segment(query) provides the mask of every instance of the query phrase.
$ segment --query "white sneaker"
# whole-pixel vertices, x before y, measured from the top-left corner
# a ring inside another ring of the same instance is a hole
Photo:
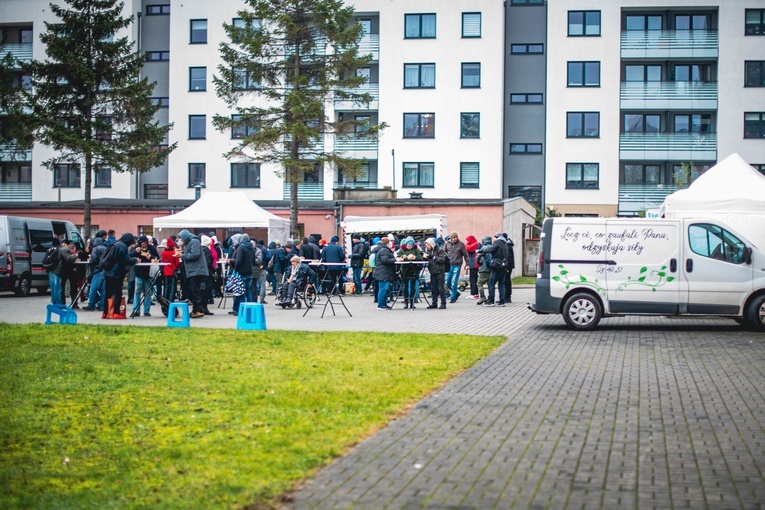
[[[476,296],[470,295],[465,298],[467,300],[475,300],[479,298],[479,296]]]

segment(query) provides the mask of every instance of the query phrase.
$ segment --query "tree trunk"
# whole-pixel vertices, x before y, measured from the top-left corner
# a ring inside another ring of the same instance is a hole
[[[85,183],[83,209],[83,237],[90,236],[91,224],[91,212],[92,168],[92,154],[88,151],[85,155]]]
[[[290,181],[290,234],[293,240],[299,239],[298,222],[298,181],[294,179]]]

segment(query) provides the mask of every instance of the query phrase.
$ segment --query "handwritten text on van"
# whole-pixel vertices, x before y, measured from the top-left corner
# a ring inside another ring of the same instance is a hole
[[[644,243],[650,240],[668,240],[667,234],[655,231],[651,228],[645,228],[639,231],[635,229],[624,229],[620,231],[608,232],[592,232],[588,230],[580,231],[567,226],[561,236],[562,240],[573,243],[581,243],[581,250],[596,255],[606,252],[615,255],[621,252],[633,252],[639,256],[645,247]]]

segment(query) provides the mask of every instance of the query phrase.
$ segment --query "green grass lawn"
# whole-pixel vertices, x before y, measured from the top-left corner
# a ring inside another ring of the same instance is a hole
[[[512,281],[513,285],[522,285],[520,284],[534,285],[536,282],[536,277],[531,277],[519,276],[521,277],[516,277],[512,278]]]
[[[0,500],[2,508],[242,508],[267,508],[306,477],[439,386],[495,349],[504,339],[500,337],[371,333],[209,330],[97,326],[0,325]]]

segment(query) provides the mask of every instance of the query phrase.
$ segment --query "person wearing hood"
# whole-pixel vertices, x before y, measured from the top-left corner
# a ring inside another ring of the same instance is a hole
[[[213,294],[213,290],[214,282],[213,277],[217,263],[217,258],[212,245],[212,239],[206,235],[201,235],[200,240],[202,252],[208,272],[202,280],[201,289],[202,311],[204,315],[215,315],[209,309],[209,304],[214,303]]]
[[[292,242],[289,238],[282,247],[278,241],[277,244],[277,249],[274,256],[274,273],[277,286],[277,296],[279,292],[283,283],[283,276],[285,271],[290,265],[289,260],[291,256],[290,253],[292,249]]]
[[[373,295],[374,299],[373,303],[377,303],[377,282],[374,276],[374,268],[375,270],[377,252],[381,246],[381,237],[374,237],[372,243],[368,256],[368,263],[369,271],[367,274],[367,285],[365,290],[369,290]]]
[[[234,297],[233,309],[228,313],[231,315],[238,315],[239,305],[243,302],[252,302],[252,296],[251,292],[253,264],[255,253],[248,234],[241,234],[238,246],[232,257],[229,260],[229,264],[232,265],[233,269],[239,273],[244,283],[244,294]]]
[[[377,310],[389,310],[392,308],[387,305],[388,292],[392,282],[396,281],[395,257],[389,246],[391,240],[387,237],[382,237],[376,251],[374,276],[377,281]]]
[[[465,239],[465,248],[468,255],[468,265],[470,288],[470,296],[466,299],[479,299],[479,294],[477,284],[479,266],[476,261],[477,250],[481,246],[473,235],[468,235]]]
[[[503,236],[507,244],[507,272],[505,286],[505,303],[510,303],[512,294],[512,272],[515,266],[514,247],[514,243],[507,233],[503,233]]]
[[[88,311],[103,310],[105,305],[105,285],[104,272],[99,263],[101,257],[106,250],[103,236],[97,234],[92,243],[89,263],[91,276],[90,288],[88,298],[88,304],[82,309]],[[98,299],[98,304],[96,307],[96,299]],[[102,232],[106,235],[105,231],[99,231]]]
[[[490,263],[490,267],[491,271],[489,279],[488,295],[485,307],[495,307],[495,297],[494,288],[498,287],[499,300],[496,302],[496,306],[505,307],[505,301],[506,262],[508,257],[507,252],[507,244],[501,232],[496,232],[494,241],[487,251],[491,253],[492,259]]]
[[[178,234],[183,243],[181,259],[183,263],[185,272],[185,276],[187,283],[188,297],[192,304],[191,318],[199,318],[204,317],[204,307],[202,301],[202,282],[209,273],[199,238],[189,231],[184,229]]]
[[[312,254],[311,258],[314,260],[320,259],[322,249],[318,245],[314,236],[308,236],[308,244],[312,250]]]
[[[351,267],[352,268],[354,285],[354,295],[362,295],[362,271],[367,254],[368,249],[365,243],[361,239],[360,234],[354,234],[351,236],[352,244]]]
[[[408,308],[415,309],[415,299],[417,298],[419,290],[419,274],[422,266],[418,264],[401,264],[400,269],[401,282],[403,287],[404,295],[404,309]],[[416,246],[413,238],[409,235],[401,243],[400,248],[396,253],[396,260],[399,262],[404,262],[423,261],[422,251]]]
[[[268,246],[265,259],[268,273],[267,279],[270,285],[270,289],[269,295],[276,295],[277,283],[274,270],[275,260],[275,256],[277,249],[277,244],[275,241],[271,241]]]
[[[430,281],[432,293],[432,303],[426,308],[433,309],[439,308],[446,309],[446,303],[445,275],[448,262],[448,258],[442,246],[433,238],[428,238],[425,242],[426,250],[422,257],[428,261],[428,267],[430,274]],[[442,304],[438,307],[438,299],[440,295]]]
[[[150,295],[151,290],[150,286],[151,280],[150,266],[145,266],[135,267],[135,280],[133,302],[133,308],[131,314],[132,317],[140,315],[139,304],[143,298],[143,310],[144,316],[151,317],[150,308],[152,301]],[[136,258],[139,264],[150,264],[152,260],[158,259],[158,255],[155,248],[150,242],[147,236],[140,236],[135,247],[130,250],[130,256]]]
[[[126,274],[129,267],[134,266],[138,261],[136,258],[129,255],[129,248],[136,244],[135,237],[130,233],[124,233],[119,240],[114,242],[112,256],[114,263],[110,269],[104,269],[106,301],[108,307],[110,298],[112,302],[111,314],[113,319],[126,319],[126,315],[120,311],[122,300],[122,285]],[[105,308],[101,318],[107,318],[109,314],[107,308]]]
[[[163,294],[164,298],[169,302],[173,302],[175,298],[177,283],[177,279],[176,275],[180,265],[180,257],[176,250],[176,244],[172,238],[167,238],[165,247],[161,254],[161,261],[169,265],[163,266],[164,283]]]
[[[329,264],[345,264],[346,257],[344,249],[338,244],[339,240],[339,236],[333,236],[330,241],[321,252],[321,262]],[[345,266],[329,265],[326,269],[330,276],[332,288],[328,289],[323,289],[324,292],[331,292],[336,288],[338,292],[342,292],[340,288],[340,281],[342,274],[345,270]]]
[[[491,258],[491,254],[489,250],[492,244],[492,240],[491,236],[484,236],[482,239],[482,243],[476,254],[476,262],[478,265],[478,277],[477,284],[479,299],[476,305],[483,305],[486,301],[485,287],[487,287],[491,272],[489,265]]]

